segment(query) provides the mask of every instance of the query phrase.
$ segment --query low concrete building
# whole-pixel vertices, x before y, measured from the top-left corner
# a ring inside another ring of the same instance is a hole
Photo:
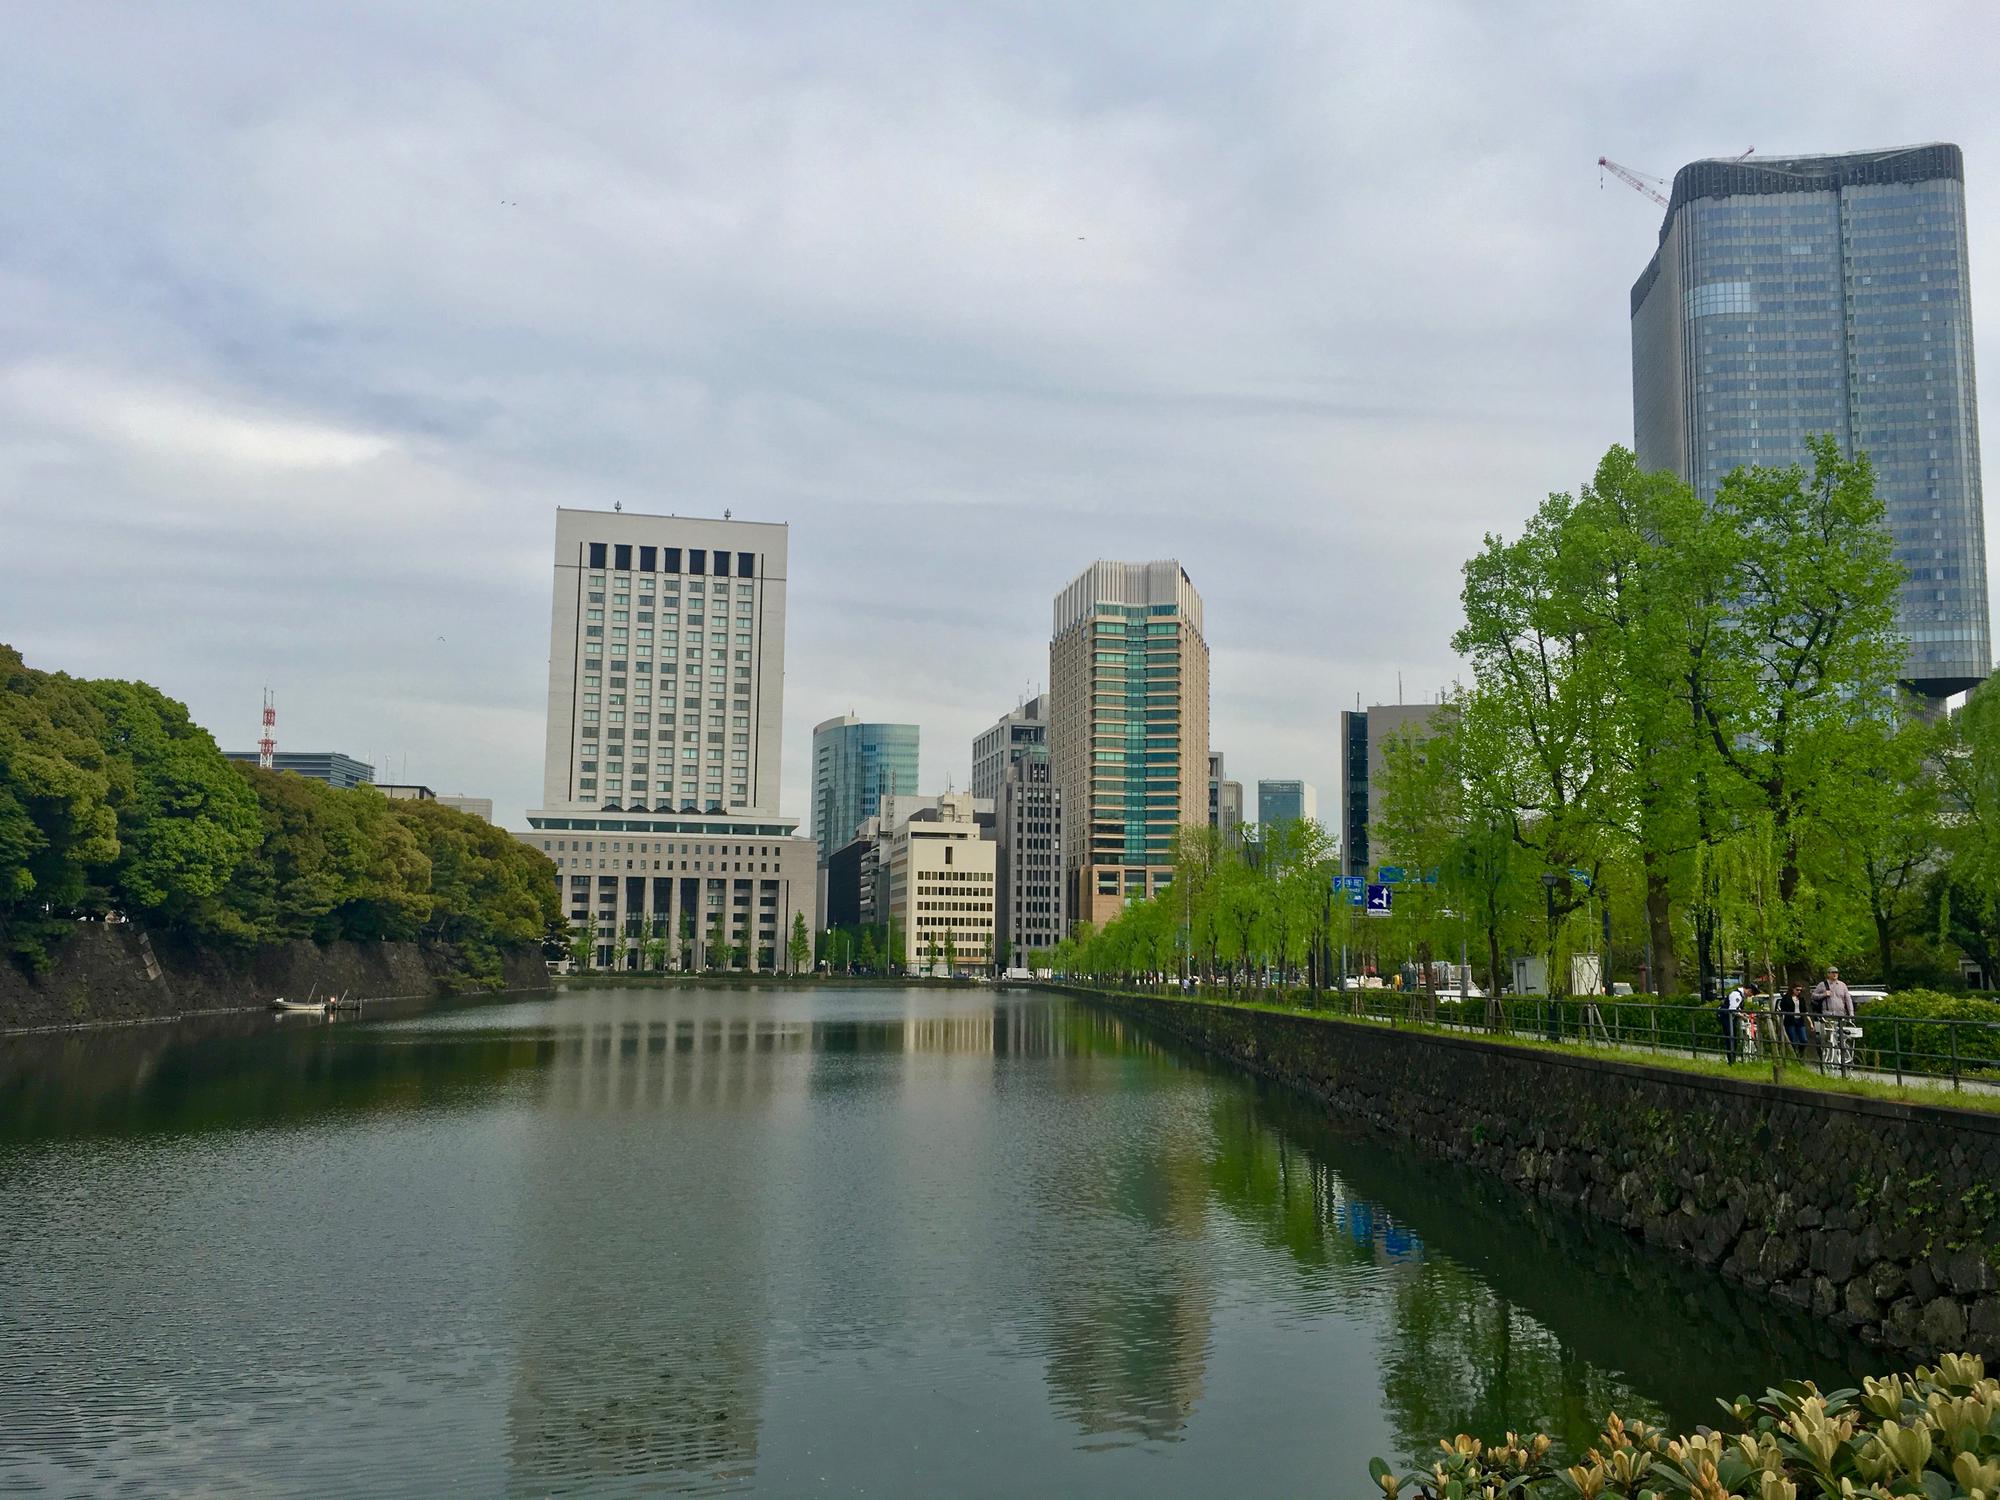
[[[884,840],[882,853],[890,918],[900,924],[905,946],[904,964],[912,970],[950,963],[954,971],[987,969],[992,965],[996,913],[997,847],[975,814],[974,799],[969,793],[949,793],[937,799],[937,806],[915,812]]]
[[[494,821],[494,805],[492,799],[466,796],[442,795],[436,799],[440,804],[478,818],[490,824]]]
[[[431,787],[419,784],[375,783],[375,789],[390,800],[438,801]]]
[[[573,926],[594,932],[596,968],[636,970],[650,966],[648,945],[663,941],[667,968],[710,968],[718,935],[754,971],[786,970],[793,918],[803,910],[810,925],[816,854],[814,843],[783,822],[754,828],[726,819],[706,827],[693,821],[585,817],[543,818],[544,826],[516,836],[554,861],[564,914]]]
[[[279,751],[274,754],[273,769],[280,772],[292,772],[343,789],[373,783],[374,769],[372,765],[340,752],[325,751],[315,752]],[[254,749],[247,751],[224,751],[226,759],[256,764],[260,753]]]

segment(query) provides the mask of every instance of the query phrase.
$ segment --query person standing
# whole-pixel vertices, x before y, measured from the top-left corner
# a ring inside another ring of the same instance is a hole
[[[1800,1058],[1805,1057],[1807,1045],[1806,1008],[1805,986],[1794,982],[1778,999],[1777,1006],[1785,1039],[1791,1051]]]
[[[1753,982],[1745,981],[1728,991],[1720,1011],[1726,1059],[1732,1065],[1738,1060],[1739,1046],[1739,1029],[1747,1005],[1756,988]]]
[[[1851,1056],[1851,1039],[1849,1035],[1855,1016],[1855,1006],[1849,989],[1841,979],[1837,967],[1829,966],[1822,981],[1813,988],[1812,997],[1817,1012],[1822,1019],[1828,1045],[1823,1045],[1821,1052],[1845,1073]]]

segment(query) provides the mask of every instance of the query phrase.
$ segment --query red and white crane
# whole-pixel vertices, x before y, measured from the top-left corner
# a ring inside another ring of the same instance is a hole
[[[1671,206],[1670,198],[1661,189],[1666,186],[1667,180],[1654,175],[1638,172],[1601,155],[1597,162],[1600,168],[1600,188],[1602,184],[1602,173],[1607,170],[1628,185],[1664,208]],[[1752,154],[1755,149],[1754,145],[1732,160],[1740,161]]]
[[[1597,162],[1601,170],[1600,185],[1602,172],[1607,170],[1629,186],[1651,199],[1662,207],[1668,207],[1671,201],[1656,185],[1664,183],[1665,179],[1637,172],[1601,155]]]

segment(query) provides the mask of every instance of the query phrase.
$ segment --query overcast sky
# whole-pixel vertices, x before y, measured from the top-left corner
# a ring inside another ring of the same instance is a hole
[[[1213,660],[1212,739],[1252,795],[1257,777],[1305,776],[1332,802],[1340,707],[1432,695],[1453,678],[1459,566],[1487,529],[1514,530],[1545,492],[1581,483],[1607,444],[1631,441],[1627,293],[1654,247],[1660,210],[1595,168],[1600,153],[1663,176],[1696,157],[1959,141],[1966,153],[1977,339],[2000,386],[2000,149],[1991,94],[2000,50],[1989,4],[1086,3],[930,4],[95,4],[10,5],[0,75],[0,633],[39,667],[154,681],[232,748],[253,742],[262,687],[276,690],[282,748],[344,750],[440,790],[492,796],[505,823],[539,799],[554,507],[564,504],[785,520],[792,526],[784,800],[803,819],[810,725],[842,711],[921,724],[925,790],[966,784],[972,735],[1045,679],[1052,595],[1095,557],[1180,557],[1203,595]]]

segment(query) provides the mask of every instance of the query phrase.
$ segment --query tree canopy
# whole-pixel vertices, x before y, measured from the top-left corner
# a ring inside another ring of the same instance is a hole
[[[293,939],[417,939],[455,946],[475,972],[498,972],[499,951],[538,943],[561,922],[554,872],[545,856],[482,820],[432,802],[391,801],[369,787],[346,790],[229,761],[179,704],[143,682],[78,680],[29,668],[15,650],[0,645],[0,944],[33,964],[46,963],[71,921],[113,913],[213,944],[242,947]]]

